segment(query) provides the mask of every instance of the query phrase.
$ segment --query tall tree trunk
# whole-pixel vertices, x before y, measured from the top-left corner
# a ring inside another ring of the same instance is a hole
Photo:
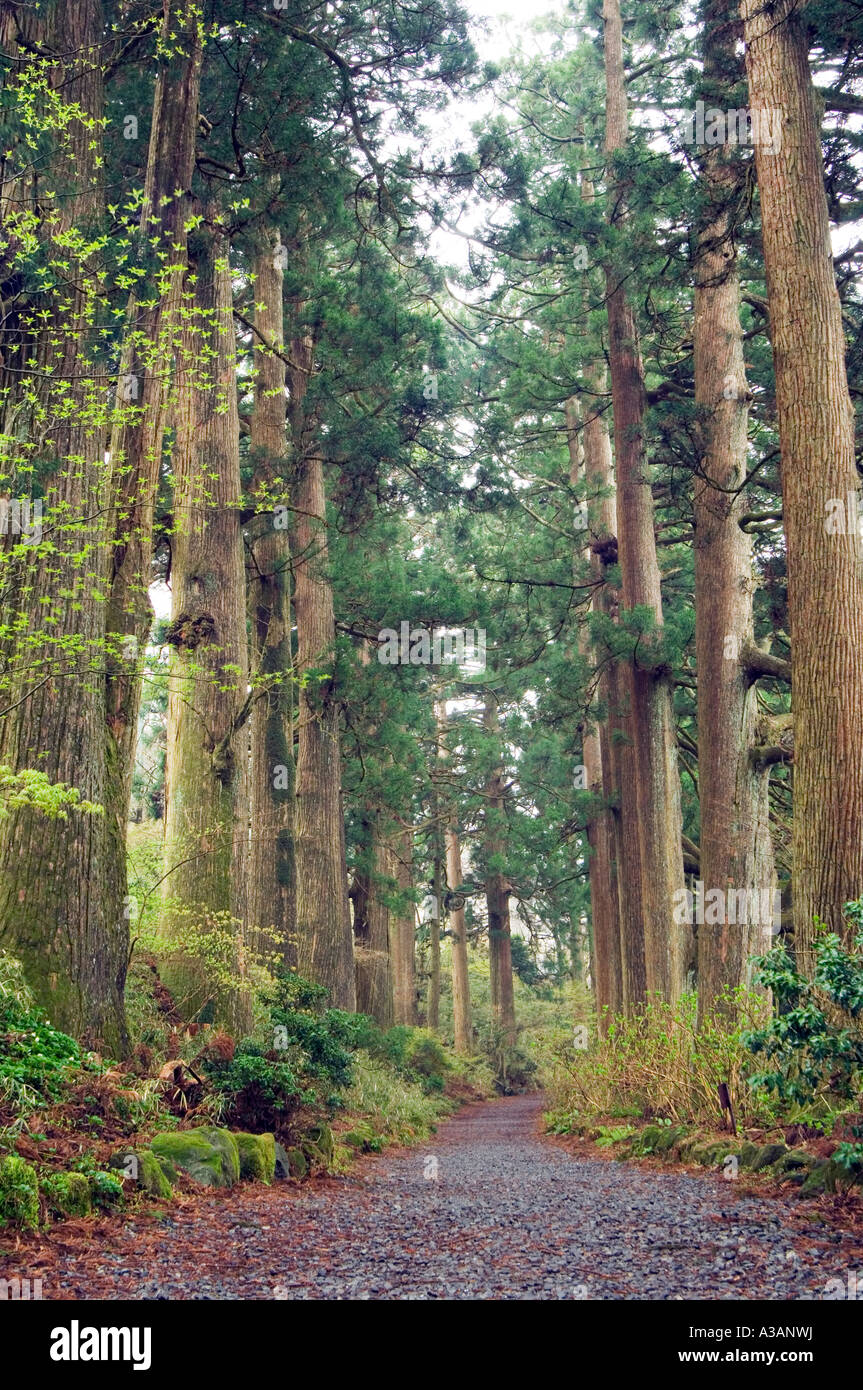
[[[609,1019],[623,1007],[623,972],[620,919],[613,823],[605,798],[610,784],[610,770],[604,767],[602,737],[599,724],[587,710],[582,729],[582,753],[585,771],[585,787],[596,800],[587,825],[595,994],[599,1031],[604,1034]],[[583,468],[588,500],[588,524],[583,551],[574,550],[574,569],[587,558],[596,587],[590,606],[599,612],[603,603],[604,566],[600,554],[591,544],[592,534],[606,541],[614,529],[614,497],[601,497],[611,481],[611,451],[607,431],[597,415],[597,398],[586,398],[585,409],[592,418],[582,426],[579,400],[573,396],[565,404],[571,486],[578,486]],[[581,630],[578,647],[585,662],[591,659],[591,642],[586,627]],[[600,691],[601,698],[607,698],[607,680]],[[600,374],[594,372],[592,380],[597,381]]]
[[[396,836],[392,856],[395,862],[396,883],[402,903],[397,911],[390,914],[390,944],[394,1007],[394,1023],[415,1026],[417,1022],[417,987],[416,983],[415,928],[416,913],[412,893],[413,831],[407,827]]]
[[[819,130],[809,66],[805,18],[789,0],[765,6],[758,0],[742,0],[750,103],[759,131],[755,142],[782,462],[782,484],[791,651],[794,746],[794,796],[792,897],[795,946],[805,963],[810,963],[816,914],[831,930],[847,934],[842,905],[863,892],[863,578],[858,535],[829,533],[830,499],[844,503],[857,489],[853,417],[846,376],[843,322],[834,276]]]
[[[514,1045],[516,1036],[509,897],[509,888],[501,864],[505,851],[506,816],[503,769],[499,763],[492,770],[485,788],[486,799],[484,846],[486,862],[486,897],[488,916],[490,972],[492,987],[492,1012],[494,1020],[509,1047]],[[485,696],[483,721],[485,731],[497,746],[498,754],[502,756],[497,700],[489,691]]]
[[[390,912],[385,900],[386,890],[395,884],[393,854],[382,837],[379,810],[367,806],[362,826],[363,862],[356,872],[351,893],[353,909],[354,955],[357,1011],[372,1016],[382,1028],[390,1028],[394,1021],[393,990],[390,963]]]
[[[109,842],[106,893],[109,914],[118,915],[126,893],[126,840],[142,687],[143,655],[154,618],[148,592],[152,577],[153,519],[162,466],[163,439],[172,399],[172,385],[182,326],[183,281],[196,140],[201,59],[200,12],[181,0],[165,0],[142,206],[138,231],[139,262],[152,267],[145,291],[133,291],[129,297],[115,416],[110,448],[112,491],[110,523],[113,537],[106,624],[110,643],[105,698],[109,767],[106,814]]]
[[[769,773],[755,765],[749,754],[756,741],[758,715],[755,691],[741,659],[754,640],[751,538],[739,525],[747,506],[743,490],[747,470],[748,404],[740,313],[734,223],[746,172],[736,149],[726,145],[707,149],[701,169],[704,205],[695,254],[694,356],[699,465],[694,481],[696,650],[698,679],[698,756],[700,819],[700,877],[706,893],[720,889],[727,905],[729,889],[746,892],[748,902],[760,902],[759,889],[772,893],[775,881],[769,825]],[[723,992],[751,983],[750,956],[769,947],[770,925],[730,922],[727,909],[718,921],[697,926],[699,1018],[712,1012]],[[711,107],[740,81],[742,63],[735,50],[735,23],[722,0],[702,0],[704,99]]]
[[[451,960],[454,1037],[455,1050],[466,1054],[472,1051],[472,1028],[466,926],[464,907],[447,907],[448,925],[451,941]],[[444,906],[449,892],[455,892],[462,880],[461,856],[457,823],[448,817],[445,826],[445,879]],[[445,701],[437,701],[435,708],[439,760],[445,762],[449,756],[445,741],[446,711]],[[439,901],[438,912],[443,916]]]
[[[451,957],[454,1036],[454,1044],[456,1052],[469,1053],[472,1049],[472,1032],[466,925],[464,906],[449,908],[449,928],[451,939]],[[447,885],[452,892],[461,882],[462,874],[460,846],[457,826],[453,824],[446,827]]]
[[[261,338],[255,340],[255,394],[250,433],[250,454],[254,470],[252,497],[263,499],[247,530],[250,627],[255,679],[265,693],[255,700],[250,714],[250,832],[248,874],[248,919],[252,929],[259,934],[259,947],[289,968],[296,965],[296,862],[294,841],[295,777],[293,738],[293,667],[291,630],[289,530],[285,524],[286,510],[275,511],[272,500],[282,492],[286,473],[286,423],[285,362],[263,344],[283,349],[283,274],[276,249],[282,242],[277,233],[262,240],[254,260],[255,324]]]
[[[634,737],[628,686],[622,664],[606,655],[600,691],[607,708],[607,717],[600,734],[605,802],[612,808],[610,845],[615,873],[620,940],[621,1002],[624,1013],[632,1015],[647,998]],[[620,589],[609,577],[617,564],[616,516],[610,441],[604,418],[594,408],[585,423],[585,448],[588,483],[591,490],[588,512],[591,532],[592,572],[604,581],[598,597],[601,610],[612,622],[619,617]],[[597,390],[605,388],[605,373],[598,370],[593,382]],[[611,487],[610,496],[601,497]]]
[[[163,966],[162,976],[187,1019],[212,1009],[215,1019],[238,1031],[247,1021],[248,1000],[232,981],[242,970],[242,939],[248,823],[248,777],[245,720],[249,710],[245,583],[240,515],[239,427],[236,390],[236,352],[228,242],[217,229],[203,239],[194,266],[194,315],[186,334],[174,459],[174,532],[172,544],[172,617],[167,639],[175,649],[168,711],[165,842],[166,846],[165,912],[169,935],[185,937]],[[222,970],[213,972],[202,953],[216,948]],[[216,223],[217,209],[207,209],[207,222]]]
[[[315,350],[310,335],[297,336],[291,341],[290,414],[296,476],[294,505],[296,514],[292,540],[295,583],[295,613],[298,636],[296,669],[299,677],[296,842],[298,963],[300,973],[329,989],[332,1004],[352,1012],[356,1006],[352,931],[347,893],[344,821],[341,797],[340,710],[335,688],[335,629],[332,587],[329,575],[324,470],[315,417],[303,408]]]
[[[675,895],[683,886],[680,791],[676,755],[676,731],[669,674],[659,661],[650,661],[651,641],[642,641],[639,656],[625,664],[634,737],[647,989],[667,999],[676,999],[684,989],[691,933],[674,922]],[[617,483],[617,525],[624,603],[628,611],[640,606],[651,610],[658,631],[663,623],[660,575],[655,544],[653,499],[644,443],[645,387],[636,320],[619,268],[611,260],[606,269],[607,301]],[[606,151],[612,156],[626,146],[628,125],[619,0],[603,0],[606,77]],[[613,201],[612,228],[619,233],[626,218],[625,189],[618,187],[608,192]]]
[[[104,727],[104,693],[99,675],[105,664],[105,613],[101,598],[107,567],[101,516],[105,500],[104,431],[88,396],[87,379],[96,372],[90,326],[99,289],[86,253],[76,258],[67,238],[77,232],[86,241],[97,234],[102,207],[100,162],[103,109],[103,13],[98,0],[81,0],[80,4],[51,6],[44,22],[22,15],[27,35],[6,15],[3,27],[10,57],[20,37],[38,41],[56,60],[45,60],[45,82],[66,108],[80,108],[57,133],[57,167],[45,174],[36,206],[41,235],[58,261],[67,261],[60,291],[40,298],[32,321],[44,324],[11,397],[45,393],[46,420],[53,420],[50,442],[41,432],[33,442],[47,473],[44,524],[52,544],[48,555],[38,543],[9,558],[8,608],[10,628],[16,634],[3,701],[8,710],[0,723],[0,762],[17,771],[33,768],[77,788],[82,797],[105,808],[110,782]],[[49,819],[21,806],[0,821],[0,945],[21,959],[27,980],[56,1025],[117,1056],[129,1046],[122,1002],[129,943],[128,920],[106,890],[110,832],[109,816],[70,811],[68,819]],[[15,206],[6,207],[7,252],[14,255]],[[61,633],[63,648],[44,642],[44,634]],[[40,61],[28,50],[28,66],[34,79]],[[37,382],[28,381],[27,366],[38,363]],[[71,169],[74,187],[65,193],[66,171]]]
[[[437,787],[432,777],[431,797],[432,833],[432,894],[435,905],[435,915],[429,922],[429,967],[426,1018],[427,1027],[437,1031],[440,1027],[440,995],[441,981],[440,934],[443,915],[443,901],[446,889],[446,854],[445,839],[440,820],[440,796]]]
[[[625,674],[619,662],[606,653],[598,692],[608,714],[600,729],[600,743],[603,793],[609,813],[608,845],[618,931],[619,947],[611,956],[610,999],[619,999],[619,1006],[629,1015],[646,999],[646,984],[635,768],[631,711],[625,693]],[[584,465],[587,490],[591,575],[597,584],[591,606],[614,622],[620,610],[620,586],[610,580],[618,559],[616,498],[613,459],[607,420],[601,408],[608,389],[606,364],[594,361],[585,371],[587,390],[583,404]],[[592,181],[582,173],[581,188],[583,201],[592,203],[595,195]],[[607,1024],[600,1013],[598,1021],[601,1033]]]

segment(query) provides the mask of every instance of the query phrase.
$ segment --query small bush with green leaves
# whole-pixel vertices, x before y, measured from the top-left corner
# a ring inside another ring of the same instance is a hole
[[[14,1096],[21,1094],[21,1088],[29,1088],[44,1099],[57,1099],[61,1094],[70,1070],[80,1066],[81,1056],[77,1042],[52,1026],[41,1010],[37,1008],[26,985],[20,963],[9,955],[0,954],[0,1083],[5,1083],[4,1090]]]
[[[0,1159],[0,1227],[8,1225],[32,1229],[37,1229],[39,1218],[39,1194],[37,1174],[32,1165],[16,1155],[10,1155]]]
[[[408,1070],[427,1080],[443,1080],[450,1068],[447,1056],[438,1038],[429,1030],[416,1028],[411,1030],[413,1036],[409,1039],[405,1052],[405,1065]]]
[[[264,996],[270,1014],[267,1041],[241,1040],[232,1059],[209,1058],[203,1065],[213,1088],[223,1101],[222,1122],[254,1132],[290,1133],[292,1119],[298,1111],[325,1114],[340,1105],[340,1094],[351,1082],[351,1050],[366,1030],[366,1021],[340,1010],[326,1008],[327,990],[287,971],[278,975]]]
[[[124,1201],[124,1193],[122,1181],[114,1174],[98,1169],[90,1174],[90,1193],[94,1206],[106,1211],[110,1211],[122,1205]]]
[[[800,974],[787,948],[781,942],[757,960],[757,983],[772,991],[777,1013],[764,1026],[745,1032],[743,1042],[760,1061],[762,1069],[748,1077],[751,1087],[777,1095],[782,1101],[812,1105],[820,1097],[850,1101],[860,1094],[863,1061],[863,1031],[860,1026],[863,1009],[863,899],[845,905],[846,918],[856,927],[852,944],[844,947],[838,936],[818,924],[814,943],[815,969],[812,981]]]
[[[230,1124],[247,1128],[252,1132],[283,1132],[292,1114],[302,1105],[313,1106],[317,1098],[317,1092],[303,1082],[292,1065],[286,1062],[275,1061],[264,1055],[261,1047],[248,1039],[238,1043],[234,1057],[230,1061],[209,1063],[207,1070],[214,1089],[224,1100],[223,1119]]]

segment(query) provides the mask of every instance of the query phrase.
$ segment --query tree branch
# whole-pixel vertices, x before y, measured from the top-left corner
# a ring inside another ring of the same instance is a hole
[[[750,643],[743,648],[740,658],[740,663],[751,684],[760,677],[765,677],[791,681],[791,665],[789,661],[766,653],[756,646]]]

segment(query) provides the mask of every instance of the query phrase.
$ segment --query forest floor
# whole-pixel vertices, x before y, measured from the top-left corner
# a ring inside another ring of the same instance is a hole
[[[863,1266],[863,1235],[840,1227],[834,1213],[813,1203],[741,1193],[719,1176],[663,1171],[570,1151],[540,1133],[543,1097],[533,1094],[467,1106],[422,1148],[363,1158],[348,1176],[202,1192],[171,1212],[66,1224],[27,1252],[30,1273],[43,1278],[43,1298],[64,1300],[435,1299],[821,1299],[827,1283]]]

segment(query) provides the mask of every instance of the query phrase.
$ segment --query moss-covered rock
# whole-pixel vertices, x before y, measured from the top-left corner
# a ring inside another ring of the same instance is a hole
[[[275,1172],[275,1140],[272,1134],[259,1135],[234,1131],[233,1135],[238,1148],[240,1167],[240,1178],[271,1183]]]
[[[696,1148],[700,1146],[703,1142],[699,1136],[694,1134],[685,1134],[679,1141],[677,1145],[678,1151],[681,1159],[685,1161],[692,1161],[692,1156]]]
[[[751,1169],[753,1162],[759,1151],[759,1146],[749,1141],[745,1141],[742,1145],[738,1154],[740,1166],[747,1169]]]
[[[317,1145],[308,1139],[304,1139],[301,1143],[301,1150],[306,1160],[307,1164],[309,1170],[315,1170],[326,1171],[328,1164],[327,1156],[319,1149]]]
[[[85,1174],[74,1172],[66,1173],[51,1173],[43,1175],[39,1185],[41,1192],[53,1214],[60,1217],[77,1217],[86,1216],[91,1210],[91,1194],[89,1180]]]
[[[313,1127],[306,1136],[307,1141],[314,1145],[324,1157],[328,1161],[332,1159],[334,1151],[334,1140],[332,1132],[329,1126],[323,1123]]]
[[[796,1184],[802,1184],[809,1169],[815,1164],[816,1160],[813,1156],[802,1150],[792,1150],[781,1157],[773,1167],[773,1171],[778,1178],[789,1179]]]
[[[167,1176],[157,1156],[148,1148],[113,1155],[109,1161],[109,1167],[134,1181],[149,1195],[158,1199],[170,1200],[172,1196],[172,1182]]]
[[[180,1175],[180,1171],[177,1165],[167,1155],[159,1153],[153,1153],[156,1161],[166,1181],[170,1184],[172,1188],[179,1182]]]
[[[334,1154],[334,1140],[332,1132],[329,1126],[325,1124],[319,1124],[310,1129],[300,1142],[300,1146],[310,1168],[315,1168],[326,1170],[331,1166]]]
[[[116,1173],[98,1170],[89,1175],[90,1196],[94,1206],[107,1211],[113,1210],[122,1205],[125,1199],[122,1181]]]
[[[158,1134],[152,1139],[151,1148],[160,1161],[165,1158],[188,1174],[195,1181],[204,1186],[229,1187],[239,1180],[240,1167],[239,1154],[236,1142],[228,1130],[202,1129]]]
[[[706,1143],[701,1143],[692,1148],[688,1156],[690,1160],[706,1167],[715,1166],[722,1163],[728,1155],[735,1152],[736,1146],[733,1141],[723,1140]]]
[[[38,1228],[39,1212],[39,1193],[37,1173],[32,1165],[16,1155],[10,1155],[0,1160],[0,1226],[8,1225],[32,1229]]]
[[[658,1153],[667,1153],[677,1146],[686,1133],[685,1128],[673,1127],[663,1128],[658,1139],[654,1145],[654,1151]]]
[[[149,1149],[142,1149],[137,1155],[139,1160],[138,1179],[141,1186],[149,1196],[170,1201],[173,1195],[172,1183],[164,1171],[155,1154]]]
[[[275,1152],[275,1175],[276,1179],[286,1179],[290,1177],[290,1162],[288,1153],[282,1144],[276,1141],[274,1146]]]
[[[269,1177],[269,1181],[272,1181],[275,1175],[276,1155],[276,1142],[273,1133],[265,1133],[257,1136],[264,1147],[267,1170]]]
[[[801,1197],[817,1196],[829,1192],[834,1192],[843,1185],[843,1179],[847,1180],[848,1175],[839,1165],[829,1159],[821,1159],[815,1161],[806,1175],[800,1187],[800,1193]]]
[[[775,1164],[789,1152],[785,1145],[780,1143],[766,1143],[759,1148],[751,1163],[751,1171],[760,1171]]]
[[[295,1147],[287,1151],[287,1155],[289,1168],[289,1176],[297,1178],[302,1178],[306,1176],[309,1170],[309,1165],[302,1149]]]
[[[204,1135],[215,1148],[222,1154],[225,1174],[231,1179],[228,1185],[240,1181],[240,1163],[238,1146],[233,1133],[227,1129],[217,1128],[207,1128],[195,1131]]]
[[[719,1166],[723,1165],[726,1159],[731,1156],[737,1157],[738,1145],[734,1139],[726,1139],[715,1142],[709,1146],[710,1166]]]
[[[353,1149],[364,1152],[373,1151],[375,1147],[380,1148],[380,1141],[373,1127],[368,1121],[359,1120],[352,1129],[340,1136],[341,1141]]]
[[[640,1152],[645,1154],[653,1152],[662,1134],[662,1127],[655,1125],[648,1125],[642,1129],[633,1147],[636,1152]]]

